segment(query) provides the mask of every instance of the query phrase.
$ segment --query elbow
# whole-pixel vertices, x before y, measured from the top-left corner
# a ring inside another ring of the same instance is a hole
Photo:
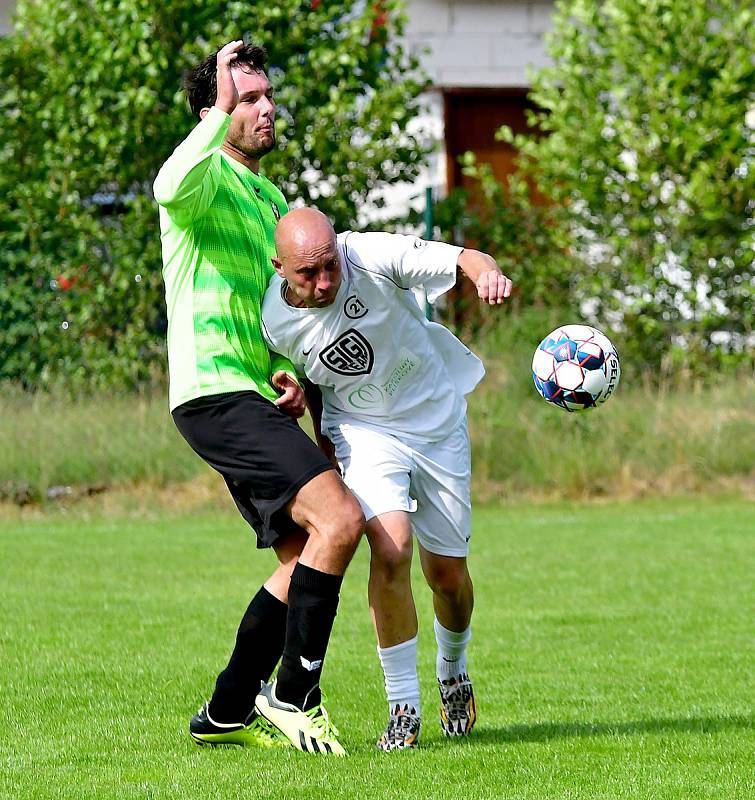
[[[153,195],[157,203],[164,206],[167,205],[170,199],[170,194],[164,180],[159,172],[153,184]]]
[[[176,200],[176,188],[168,173],[164,165],[157,174],[153,183],[153,195],[157,203],[162,206],[168,206]]]

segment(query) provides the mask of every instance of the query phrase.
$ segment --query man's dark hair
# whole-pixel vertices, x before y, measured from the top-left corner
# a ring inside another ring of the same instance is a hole
[[[198,116],[202,108],[211,107],[217,99],[217,50],[206,58],[189,72],[184,78],[183,87],[187,94],[192,112]],[[246,43],[237,53],[236,59],[232,61],[232,69],[240,68],[250,72],[254,70],[263,70],[267,60],[266,50],[262,47]]]

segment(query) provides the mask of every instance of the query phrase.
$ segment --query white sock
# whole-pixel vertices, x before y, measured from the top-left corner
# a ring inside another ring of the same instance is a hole
[[[420,700],[419,683],[417,673],[417,635],[411,639],[393,646],[385,648],[378,647],[377,651],[384,672],[386,695],[391,713],[398,704],[402,709],[405,705],[416,710],[416,714],[420,715]]]
[[[471,624],[464,632],[454,632],[443,627],[436,618],[433,622],[438,649],[436,659],[436,673],[439,680],[445,680],[467,672],[467,646],[471,638]]]

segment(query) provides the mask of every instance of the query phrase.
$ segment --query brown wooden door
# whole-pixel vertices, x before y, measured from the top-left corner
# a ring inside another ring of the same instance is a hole
[[[470,180],[462,175],[458,159],[467,150],[475,152],[479,161],[491,164],[497,177],[501,180],[512,171],[515,150],[511,145],[495,139],[495,132],[504,124],[509,125],[515,133],[525,133],[527,129],[525,113],[527,109],[534,109],[534,105],[528,100],[525,89],[452,89],[444,91],[444,107],[448,189],[459,187],[473,188]]]
[[[445,138],[447,166],[447,191],[463,187],[471,192],[470,202],[474,207],[477,190],[475,181],[463,175],[459,157],[468,150],[476,154],[478,162],[490,164],[496,177],[502,182],[513,170],[516,151],[512,145],[495,139],[496,131],[505,123],[516,133],[528,132],[525,112],[536,107],[528,99],[526,89],[449,89],[444,91]],[[456,286],[448,295],[446,319],[458,327],[474,329],[478,323],[478,302],[476,292],[470,281],[461,276]],[[473,247],[475,242],[458,242]]]

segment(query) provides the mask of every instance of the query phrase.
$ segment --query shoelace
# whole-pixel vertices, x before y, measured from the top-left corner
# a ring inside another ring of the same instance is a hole
[[[279,740],[286,737],[271,723],[265,718],[261,716],[257,716],[254,723],[257,732],[272,740]]]
[[[417,721],[415,717],[405,710],[392,713],[389,718],[388,728],[386,732],[386,736],[389,741],[398,738],[405,739],[408,734],[412,733]]]
[[[443,686],[443,702],[450,721],[466,717],[468,713],[468,709],[467,705],[472,695],[469,682],[465,681],[461,681],[452,687]]]
[[[305,713],[310,720],[314,728],[318,734],[318,738],[336,738],[340,735],[338,730],[334,724],[330,721],[329,716],[323,704],[314,707]]]

